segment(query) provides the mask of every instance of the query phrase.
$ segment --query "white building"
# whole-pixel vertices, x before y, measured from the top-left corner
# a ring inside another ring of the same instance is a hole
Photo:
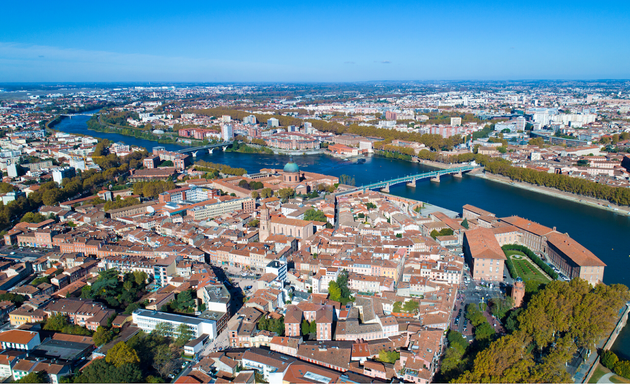
[[[71,167],[65,167],[61,168],[58,168],[53,170],[52,175],[53,173],[53,179],[57,184],[61,185],[64,178],[70,178],[75,176],[76,175],[75,168]]]
[[[18,164],[13,163],[15,164],[10,164],[7,168],[7,172],[9,177],[13,178],[17,177],[19,173],[18,170]]]
[[[233,132],[233,128],[230,124],[226,124],[221,126],[221,137],[223,141],[228,141],[232,140],[234,136]]]
[[[279,261],[275,260],[271,262],[266,266],[265,273],[271,273],[277,276],[279,281],[283,284],[286,282],[287,276],[287,267],[286,262]]]
[[[133,323],[146,332],[152,332],[159,323],[168,323],[172,325],[173,332],[177,332],[177,328],[182,324],[186,324],[193,334],[193,337],[197,338],[206,333],[212,341],[216,336],[216,321],[181,315],[142,309],[138,309],[132,313]]]
[[[30,331],[20,330],[11,330],[4,332],[0,333],[0,344],[3,349],[7,349],[24,350],[29,351],[33,349],[41,343],[39,333]]]
[[[279,127],[279,120],[275,118],[271,118],[267,120],[267,126],[268,128],[275,127]]]

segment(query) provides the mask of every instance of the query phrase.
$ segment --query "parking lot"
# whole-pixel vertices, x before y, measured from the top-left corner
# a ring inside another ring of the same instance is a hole
[[[464,274],[464,282],[460,285],[452,316],[451,324],[451,329],[460,332],[470,341],[473,335],[473,328],[465,317],[467,304],[473,304],[488,303],[492,298],[501,297],[505,294],[505,290],[504,286],[473,281],[469,271],[465,269]],[[497,331],[504,331],[502,325],[492,316],[487,316],[490,324],[494,326]]]

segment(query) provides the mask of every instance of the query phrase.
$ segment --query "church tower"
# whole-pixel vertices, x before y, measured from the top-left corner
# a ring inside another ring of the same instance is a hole
[[[270,219],[269,210],[266,205],[262,206],[259,222],[259,241],[262,242],[268,238],[270,234]]]

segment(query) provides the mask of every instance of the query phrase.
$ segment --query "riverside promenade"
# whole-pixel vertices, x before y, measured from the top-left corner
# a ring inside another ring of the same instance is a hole
[[[601,341],[597,346],[597,350],[603,350],[610,349],[614,344],[620,332],[626,325],[628,320],[628,316],[630,312],[630,302],[628,302],[622,310],[622,314],[619,319],[614,329],[607,339]],[[599,355],[595,350],[580,367],[574,375],[574,382],[588,383],[599,361]]]

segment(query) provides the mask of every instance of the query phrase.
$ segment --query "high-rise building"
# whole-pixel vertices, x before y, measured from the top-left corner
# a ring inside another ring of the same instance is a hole
[[[221,120],[223,123],[227,123],[231,122],[231,116],[227,115],[223,115],[221,119]]]
[[[229,141],[233,139],[234,135],[232,126],[228,124],[226,124],[221,126],[221,136],[222,140],[227,141]]]
[[[516,130],[519,131],[523,131],[525,130],[526,120],[523,116],[520,116],[516,118]]]
[[[10,164],[7,168],[7,172],[9,177],[14,178],[18,176],[19,174],[19,168],[18,164],[13,163],[15,164]]]
[[[60,168],[53,170],[52,175],[53,173],[53,179],[57,184],[61,185],[64,178],[70,178],[75,176],[76,175],[75,168],[69,167],[62,167],[64,168]]]
[[[246,117],[243,119],[243,124],[255,125],[257,122],[256,116],[255,115],[251,115]]]
[[[385,116],[386,120],[397,120],[397,113],[393,111],[386,111]]]

